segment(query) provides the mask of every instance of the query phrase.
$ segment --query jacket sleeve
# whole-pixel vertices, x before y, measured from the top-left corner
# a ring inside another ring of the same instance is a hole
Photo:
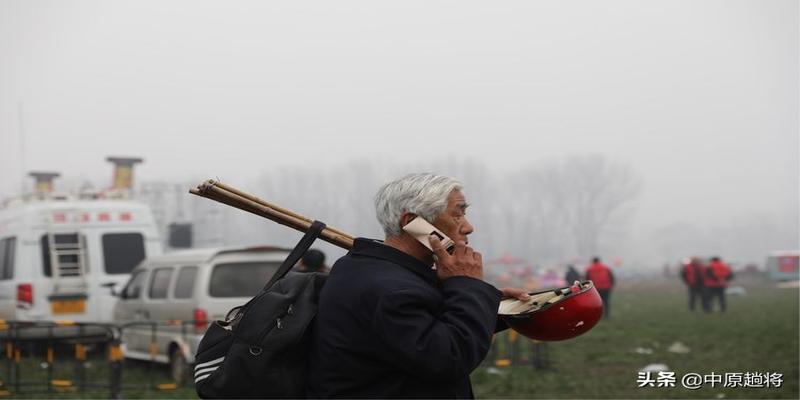
[[[494,333],[498,333],[506,330],[510,328],[510,327],[503,319],[498,316],[497,318],[496,325],[494,331]]]
[[[414,288],[402,289],[385,294],[378,300],[372,328],[386,349],[386,361],[413,376],[429,379],[453,380],[462,378],[472,372],[486,356],[490,347],[492,334],[498,320],[497,312],[501,294],[496,288],[480,280],[467,277],[453,277],[442,282],[443,300],[433,299]]]
[[[687,273],[687,268],[689,267],[683,267],[680,274],[681,278],[684,283],[688,284]]]

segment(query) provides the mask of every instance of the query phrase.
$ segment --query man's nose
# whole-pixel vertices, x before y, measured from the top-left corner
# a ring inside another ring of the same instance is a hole
[[[471,234],[474,230],[474,228],[469,221],[465,219],[463,224],[461,225],[460,229],[460,233],[466,235],[467,235]]]

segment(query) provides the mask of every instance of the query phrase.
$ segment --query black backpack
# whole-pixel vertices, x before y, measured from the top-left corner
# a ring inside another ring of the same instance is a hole
[[[312,324],[317,312],[318,296],[327,275],[316,273],[304,273],[288,272],[311,245],[325,225],[315,220],[311,227],[268,282],[262,292],[242,306],[232,309],[224,321],[215,320],[201,339],[195,359],[194,378],[197,394],[201,398],[304,398],[307,375],[307,357]]]

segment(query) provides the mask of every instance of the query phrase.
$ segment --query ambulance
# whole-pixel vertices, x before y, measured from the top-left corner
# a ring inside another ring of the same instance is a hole
[[[152,212],[148,206],[130,198],[132,166],[141,159],[111,157],[107,160],[116,164],[114,184],[110,189],[99,192],[84,191],[67,194],[55,194],[52,190],[52,180],[59,175],[55,173],[31,173],[37,180],[37,193],[6,201],[0,209],[0,320],[35,321],[69,320],[79,322],[111,322],[116,301],[113,290],[122,288],[135,267],[147,257],[162,254],[162,244]]]

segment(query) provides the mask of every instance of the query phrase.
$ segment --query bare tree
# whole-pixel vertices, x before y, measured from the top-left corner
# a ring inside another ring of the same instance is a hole
[[[611,161],[600,155],[585,155],[549,162],[529,169],[517,176],[517,180],[525,182],[529,190],[524,194],[531,207],[531,222],[539,226],[533,236],[545,242],[538,249],[544,257],[557,255],[564,256],[571,250],[565,247],[565,243],[572,242],[574,253],[583,257],[589,257],[598,254],[600,240],[612,227],[626,223],[632,202],[636,199],[641,190],[641,180],[627,165]]]
[[[427,171],[452,176],[464,182],[468,201],[475,206],[469,209],[470,220],[477,228],[471,240],[488,258],[508,254],[539,262],[558,262],[575,255],[589,256],[596,253],[599,240],[613,230],[608,228],[625,222],[627,207],[635,198],[639,190],[638,179],[627,166],[609,161],[599,156],[582,156],[535,165],[519,172],[501,176],[476,160],[449,158],[430,162],[407,164],[393,164],[385,161],[365,160],[324,167],[286,167],[264,171],[256,180],[241,186],[251,193],[307,216],[319,219],[357,236],[381,238],[383,234],[375,218],[373,198],[378,188],[388,181],[409,173]],[[290,246],[299,238],[299,233],[267,221],[260,220],[238,210],[223,208],[221,218],[223,225],[216,228],[224,231],[224,244],[248,244],[265,243]]]

